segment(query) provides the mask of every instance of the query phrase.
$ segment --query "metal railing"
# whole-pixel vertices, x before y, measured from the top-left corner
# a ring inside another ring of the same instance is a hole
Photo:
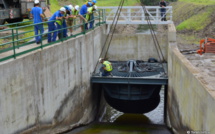
[[[157,6],[146,6],[147,13],[144,13],[143,8],[142,6],[125,6],[121,8],[123,9],[122,10],[120,14],[119,21],[118,19],[118,24],[147,24],[146,15],[148,15],[152,24],[165,24],[172,23],[172,14],[173,14],[172,10],[172,6],[169,6],[165,7],[166,11],[166,13],[165,15],[167,19],[167,21],[162,21],[162,18],[165,16],[161,16],[161,7]],[[117,11],[117,8],[119,7],[99,7],[99,9],[105,9],[106,15],[106,23],[108,24],[112,24],[113,19]]]
[[[91,21],[95,21],[95,25],[92,29],[86,30],[85,27],[83,31],[79,30],[81,26],[85,26],[86,22],[84,22],[80,24],[80,18],[75,19],[75,22],[73,22],[74,25],[69,27],[63,28],[53,31],[49,32],[45,32],[37,35],[42,37],[40,44],[36,44],[35,40],[33,39],[35,38],[34,31],[34,26],[39,24],[43,24],[44,26],[44,31],[48,31],[48,27],[47,23],[52,21],[48,21],[40,23],[35,24],[34,25],[32,21],[27,21],[16,23],[4,25],[0,25],[0,27],[5,27],[5,26],[9,27],[9,28],[2,30],[0,30],[0,62],[13,58],[16,59],[16,57],[39,49],[42,49],[47,46],[60,42],[62,42],[68,39],[73,38],[79,35],[85,34],[90,31],[94,29],[95,27],[99,26],[104,23],[105,23],[105,10],[97,10],[98,14],[94,16],[94,19],[87,22],[90,23]],[[64,29],[70,29],[68,28],[73,28],[73,35],[58,39],[58,40],[54,42],[49,43],[48,44],[46,35],[49,33],[58,32],[62,31]]]

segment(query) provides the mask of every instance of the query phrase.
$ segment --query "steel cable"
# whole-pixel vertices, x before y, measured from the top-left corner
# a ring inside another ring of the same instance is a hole
[[[103,53],[105,50],[106,42],[107,44],[108,43],[108,45],[107,49],[105,53],[104,58],[106,57],[107,53],[108,50],[113,36],[113,34],[115,30],[118,20],[122,7],[124,3],[124,0],[121,0],[116,13],[114,17],[113,21],[111,25],[110,30],[107,36],[103,47],[102,46],[102,50],[99,57],[101,57]],[[95,67],[94,72],[95,74],[96,69],[97,65],[98,67],[99,61],[97,61],[97,63]],[[108,41],[110,34],[111,34],[111,35],[110,39],[109,44]],[[112,32],[112,35],[111,33]]]
[[[148,15],[146,15],[146,19],[149,27],[150,29],[150,30],[153,40],[156,50],[158,54],[159,60],[164,62],[165,60],[162,52],[157,38],[152,25],[150,19]],[[148,13],[145,6],[143,4],[143,0],[140,0],[141,4],[142,7],[145,14],[149,14]],[[161,63],[165,74],[166,74],[164,67],[165,66]]]

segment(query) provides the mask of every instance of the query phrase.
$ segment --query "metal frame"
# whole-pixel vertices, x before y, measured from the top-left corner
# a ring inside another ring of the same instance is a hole
[[[91,83],[95,83],[110,84],[135,84],[150,85],[167,85],[168,83],[168,78],[137,78],[131,77],[133,78],[113,77],[99,77],[93,76],[95,77],[91,77]]]
[[[117,24],[148,24],[142,6],[124,6],[123,8],[122,6],[122,11],[120,14],[120,16]],[[172,18],[172,14],[173,14],[172,10],[172,6],[167,6],[166,9],[166,19],[167,17],[168,21],[161,21],[162,18],[160,14],[160,7],[158,6],[146,6],[147,14],[148,14],[152,24],[166,24],[173,23]],[[114,16],[115,16],[116,12],[118,7],[113,7],[113,6],[111,7],[98,7],[101,9],[105,9],[106,13],[106,23],[108,24],[112,24]]]

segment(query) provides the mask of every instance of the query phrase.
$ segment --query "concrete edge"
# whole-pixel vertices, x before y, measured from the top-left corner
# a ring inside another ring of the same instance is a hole
[[[181,53],[178,48],[176,40],[176,30],[174,24],[169,24],[168,27],[168,38],[170,50],[171,48],[175,54],[175,55],[179,57],[180,60],[181,58],[181,63],[183,63],[189,71],[193,73],[194,76],[201,84],[211,96],[215,99],[215,94],[213,88],[212,89],[213,85],[210,83],[209,83],[206,85],[204,84],[208,82],[201,76],[203,75],[200,71],[199,69],[192,65],[192,63],[182,54]]]

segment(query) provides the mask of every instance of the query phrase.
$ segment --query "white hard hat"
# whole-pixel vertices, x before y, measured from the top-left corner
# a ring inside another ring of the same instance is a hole
[[[39,0],[35,0],[34,2],[35,4],[39,4]]]
[[[63,6],[62,8],[61,6],[60,11],[66,12],[66,10]]]
[[[97,10],[97,6],[95,5],[92,7],[96,10]]]
[[[77,5],[76,4],[75,8],[78,12],[79,10],[79,6]]]
[[[99,62],[100,62],[105,59],[102,58],[99,58]]]
[[[73,8],[73,6],[72,5],[68,5],[69,9],[72,10]]]

